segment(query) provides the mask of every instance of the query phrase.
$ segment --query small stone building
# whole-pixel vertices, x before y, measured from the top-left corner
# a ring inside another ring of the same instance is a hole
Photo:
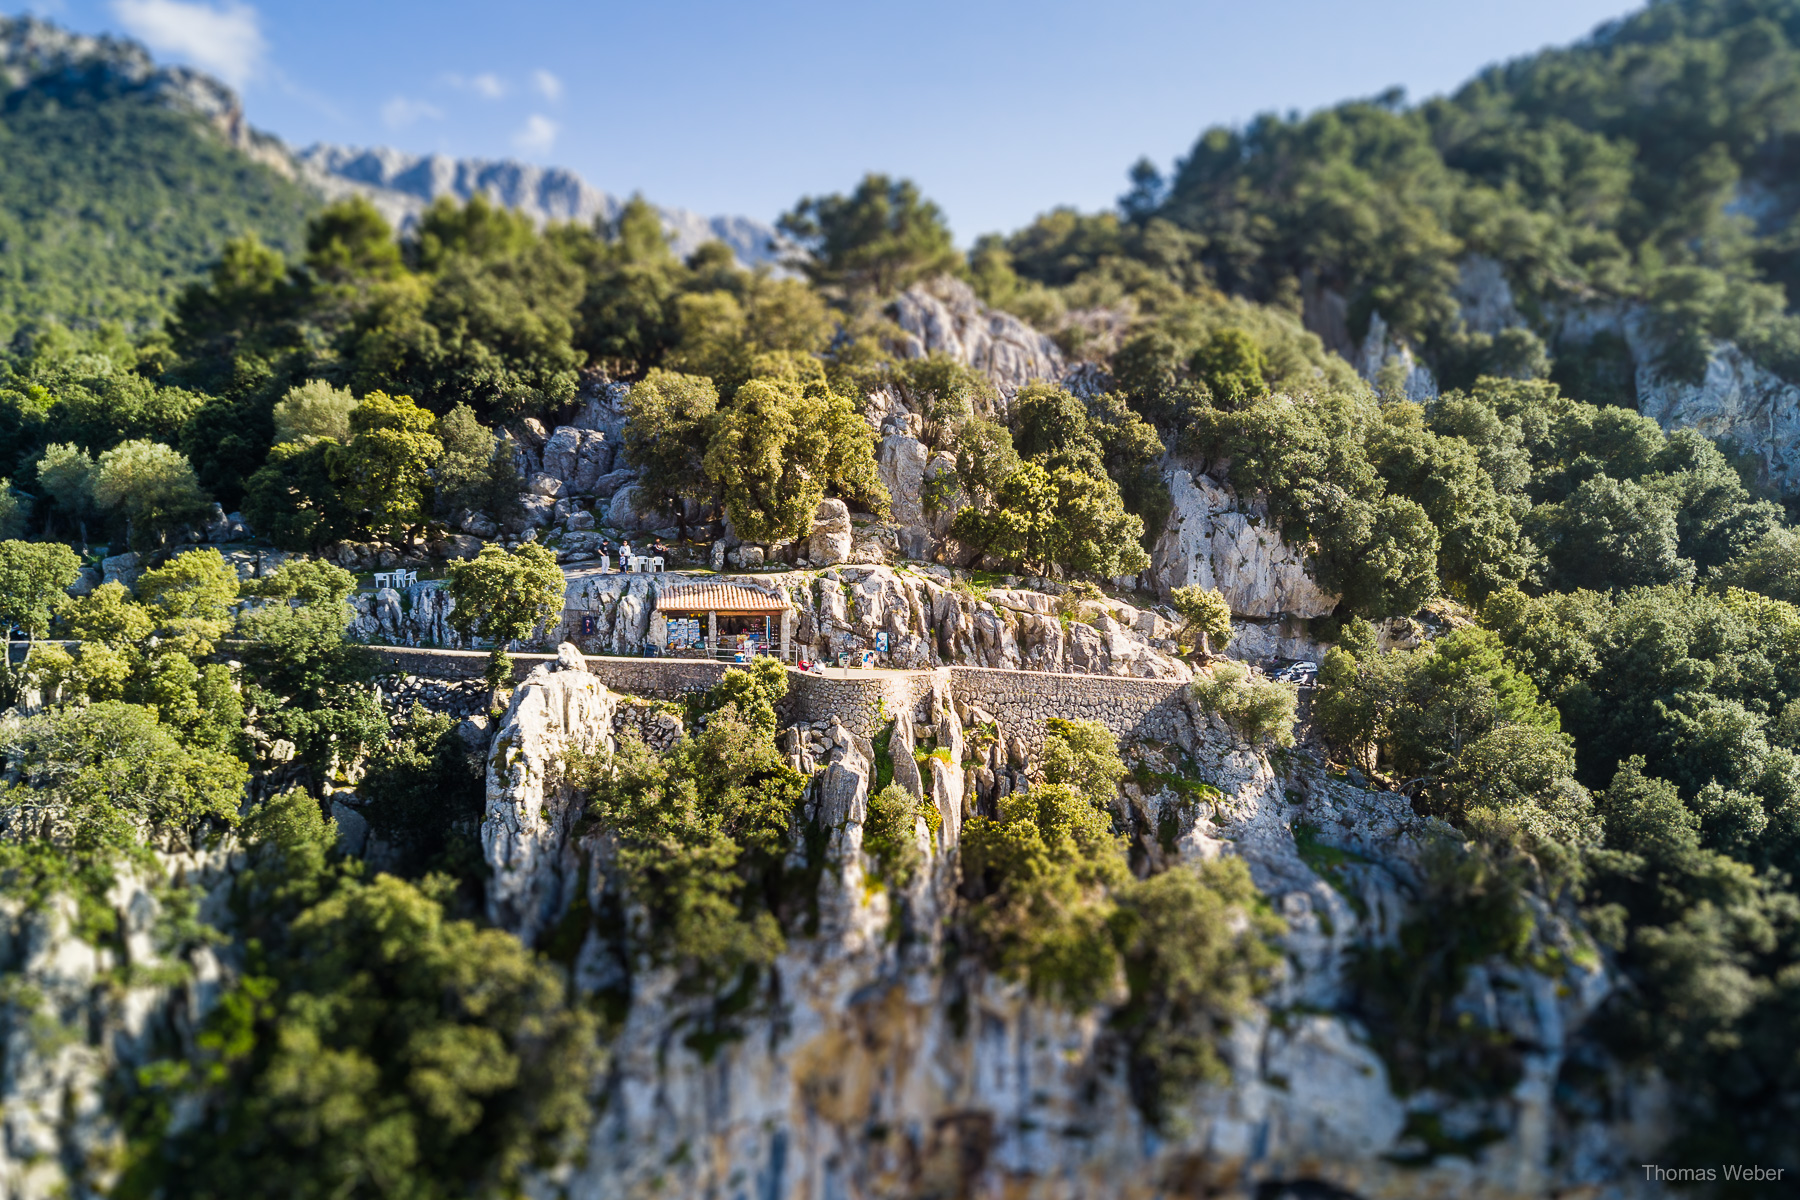
[[[659,649],[675,652],[704,649],[710,652],[754,648],[778,653],[784,661],[789,658],[794,621],[793,609],[785,599],[770,591],[742,583],[722,582],[687,585],[664,589],[658,597],[650,628],[650,639]]]

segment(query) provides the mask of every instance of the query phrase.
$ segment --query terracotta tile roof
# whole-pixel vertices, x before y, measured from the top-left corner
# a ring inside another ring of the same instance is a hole
[[[776,614],[786,611],[790,606],[778,596],[754,587],[733,583],[708,583],[674,587],[662,591],[655,606],[657,611],[678,612],[769,613]]]

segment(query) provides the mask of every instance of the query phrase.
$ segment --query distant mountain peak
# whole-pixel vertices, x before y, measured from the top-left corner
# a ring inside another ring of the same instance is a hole
[[[571,221],[583,224],[614,219],[625,201],[588,184],[579,174],[566,168],[543,167],[508,159],[453,158],[442,154],[413,154],[387,147],[349,147],[319,143],[294,154],[304,177],[329,196],[360,194],[369,198],[397,227],[406,228],[430,202],[444,197],[464,201],[479,193],[498,204],[526,215],[539,224]],[[724,241],[746,266],[779,266],[795,247],[770,224],[736,216],[705,217],[687,210],[657,206],[676,253],[684,257],[709,240]]]

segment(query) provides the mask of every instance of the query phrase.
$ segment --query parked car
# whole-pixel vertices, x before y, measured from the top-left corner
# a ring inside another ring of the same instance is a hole
[[[1315,684],[1319,668],[1316,662],[1303,660],[1295,662],[1284,668],[1273,676],[1275,681],[1307,685]]]

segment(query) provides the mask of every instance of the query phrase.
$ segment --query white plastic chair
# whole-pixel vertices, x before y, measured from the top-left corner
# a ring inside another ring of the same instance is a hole
[[[663,557],[653,557],[649,559],[651,566],[651,570],[655,573],[663,573],[665,568],[665,561]]]

